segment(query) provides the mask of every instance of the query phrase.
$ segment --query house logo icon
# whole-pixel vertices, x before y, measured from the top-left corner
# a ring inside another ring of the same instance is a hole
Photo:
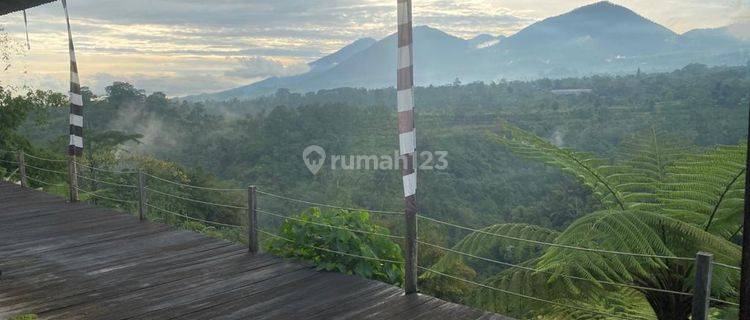
[[[305,164],[312,174],[315,175],[318,173],[323,166],[326,158],[325,150],[321,147],[316,145],[312,145],[304,149],[302,157]]]

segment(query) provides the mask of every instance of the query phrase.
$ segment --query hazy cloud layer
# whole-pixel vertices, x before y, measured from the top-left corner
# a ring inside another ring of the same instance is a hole
[[[396,0],[216,0],[212,1],[194,0],[69,0],[75,40],[79,55],[79,66],[83,83],[99,90],[105,80],[129,80],[151,91],[160,90],[175,95],[217,91],[245,84],[269,76],[282,76],[305,72],[305,64],[362,37],[381,38],[395,31]],[[415,24],[427,24],[458,36],[469,38],[481,33],[509,35],[534,22],[595,1],[588,0],[420,0],[414,5]],[[16,58],[19,68],[13,68],[0,76],[3,85],[21,83],[36,87],[64,91],[67,77],[67,53],[64,17],[59,2],[28,10],[32,51]],[[679,32],[691,29],[721,26],[734,22],[750,20],[750,0],[670,0],[658,1],[622,0],[615,1]],[[22,16],[18,13],[0,17],[0,23],[15,39],[24,40]],[[735,28],[738,35],[747,36],[747,29]]]
[[[279,77],[300,74],[309,71],[308,65],[304,63],[290,63],[286,64],[278,60],[259,56],[249,57],[237,58],[236,60],[240,62],[240,67],[225,73],[226,76],[247,79],[252,79],[265,78],[277,76]]]

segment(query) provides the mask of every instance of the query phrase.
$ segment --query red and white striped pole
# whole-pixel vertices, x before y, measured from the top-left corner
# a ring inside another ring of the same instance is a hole
[[[406,239],[405,290],[407,294],[416,293],[418,268],[417,261],[417,207],[416,196],[417,174],[415,164],[416,145],[413,86],[413,56],[412,5],[411,0],[397,0],[398,22],[398,44],[397,97],[398,121],[400,153],[403,163],[402,173],[405,202]]]

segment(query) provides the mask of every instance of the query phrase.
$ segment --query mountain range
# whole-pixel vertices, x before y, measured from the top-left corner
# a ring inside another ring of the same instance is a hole
[[[733,25],[722,28],[694,30],[679,34],[638,14],[630,9],[605,1],[579,8],[567,13],[537,22],[508,37],[497,37],[485,34],[469,39],[460,38],[427,26],[419,26],[414,28],[415,80],[417,85],[441,85],[459,79],[464,82],[524,79],[573,77],[605,73],[632,73],[636,71],[670,71],[692,63],[701,63],[709,65],[743,65],[750,61],[750,39],[736,31],[750,30],[750,25]],[[245,86],[221,92],[188,97],[187,100],[207,100],[248,99],[271,93],[282,88],[297,92],[304,92],[341,87],[381,88],[394,85],[396,72],[396,33],[378,41],[371,38],[360,39],[336,52],[310,63],[308,73],[287,77],[273,77]]]

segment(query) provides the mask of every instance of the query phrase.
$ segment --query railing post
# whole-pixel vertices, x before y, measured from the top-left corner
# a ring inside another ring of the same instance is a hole
[[[248,245],[250,253],[255,254],[259,252],[258,233],[257,205],[256,187],[251,185],[248,189],[247,199],[248,211]]]
[[[750,320],[750,174],[746,174],[750,168],[750,118],[749,118],[747,142],[749,143],[747,146],[746,164],[744,206],[744,219],[742,236],[742,246],[743,250],[741,264],[740,287],[739,302],[740,306],[739,315],[739,320]]]
[[[709,253],[698,252],[695,261],[695,283],[693,295],[692,310],[692,320],[708,320],[711,289],[711,285],[713,266],[713,255]]]
[[[70,202],[78,202],[79,200],[78,188],[77,169],[76,159],[75,155],[70,155],[69,158],[69,198]]]
[[[18,151],[18,162],[21,186],[26,187],[28,187],[28,183],[26,167],[25,160],[25,154],[23,150]]]
[[[411,294],[419,292],[417,286],[418,276],[417,251],[417,225],[416,210],[406,210],[406,236],[405,279],[405,294]]]
[[[145,185],[145,181],[144,177],[143,172],[139,170],[138,173],[138,181],[139,203],[139,220],[144,221],[147,210],[146,204],[147,204]]]

